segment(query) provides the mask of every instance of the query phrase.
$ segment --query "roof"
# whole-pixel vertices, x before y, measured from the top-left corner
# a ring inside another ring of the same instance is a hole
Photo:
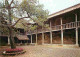
[[[30,39],[26,36],[28,35],[17,35],[15,36],[19,39],[17,40],[28,40]]]
[[[55,13],[51,14],[48,18],[48,19],[59,15],[72,11],[76,9],[80,8],[80,3],[78,4],[68,8]]]

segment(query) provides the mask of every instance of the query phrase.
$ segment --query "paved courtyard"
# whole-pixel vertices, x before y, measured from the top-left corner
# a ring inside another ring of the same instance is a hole
[[[13,56],[0,56],[1,57],[80,57],[80,48],[65,48],[59,47],[55,47],[41,46],[19,46],[17,47],[21,47],[25,49],[26,51],[26,53],[21,55]]]

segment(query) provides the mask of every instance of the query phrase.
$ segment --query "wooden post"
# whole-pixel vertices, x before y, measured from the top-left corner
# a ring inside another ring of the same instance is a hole
[[[50,22],[50,42],[52,45],[52,31],[51,24],[51,20]]]
[[[10,45],[10,40],[8,35],[8,45]]]
[[[61,43],[63,46],[63,32],[62,21],[62,17],[61,19]]]
[[[76,45],[78,45],[78,32],[77,21],[77,14],[75,14],[75,18],[76,26]]]

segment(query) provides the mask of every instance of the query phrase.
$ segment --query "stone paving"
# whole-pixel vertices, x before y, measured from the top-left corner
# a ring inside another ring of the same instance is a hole
[[[0,56],[1,57],[80,57],[80,48],[66,48],[58,47],[54,47],[40,46],[19,46],[17,47],[21,47],[25,49],[26,51],[26,53],[21,55],[11,56]]]

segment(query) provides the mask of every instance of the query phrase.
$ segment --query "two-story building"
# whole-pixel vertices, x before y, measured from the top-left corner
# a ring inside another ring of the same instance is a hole
[[[49,15],[48,19],[45,23],[49,24],[49,28],[43,28],[43,27],[39,29],[37,29],[28,33],[27,35],[28,35],[31,41],[31,44],[39,44],[37,45],[42,44],[52,44],[67,45],[74,45],[78,46],[80,41],[80,4],[76,4],[78,5],[75,5],[66,9],[60,11],[52,14],[50,15]]]

